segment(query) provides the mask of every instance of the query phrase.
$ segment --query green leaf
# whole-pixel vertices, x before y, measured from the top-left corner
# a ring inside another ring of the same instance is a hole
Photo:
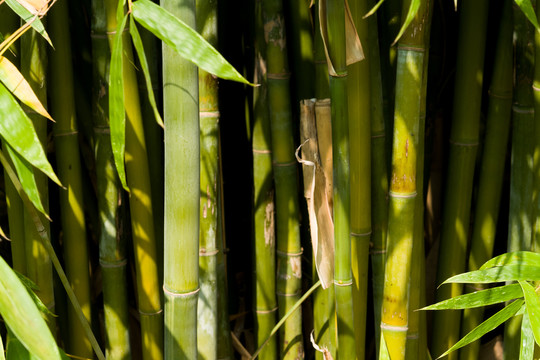
[[[443,357],[452,352],[477,340],[490,331],[491,331],[510,318],[517,312],[524,303],[524,300],[518,300],[511,303],[501,310],[479,325],[461,339],[448,350],[437,358],[438,359]]]
[[[125,129],[126,125],[124,95],[123,68],[123,50],[122,37],[128,16],[126,15],[118,25],[115,35],[111,58],[109,88],[109,115],[110,121],[111,143],[115,163],[120,180],[124,189],[128,190],[125,171],[124,157],[125,155]]]
[[[158,124],[162,127],[164,127],[163,120],[162,120],[157,107],[152,84],[148,65],[145,52],[144,51],[142,40],[136,26],[135,22],[131,16],[130,21],[130,33],[132,37],[133,43],[137,53],[143,72],[146,84],[148,94],[148,98],[154,112],[155,117]]]
[[[363,16],[363,20],[364,19],[374,14],[379,8],[382,4],[383,4],[384,0],[379,0],[376,4],[367,14]]]
[[[385,340],[382,331],[381,332],[380,339],[381,337],[380,344],[380,349],[379,360],[391,360],[388,348]]]
[[[40,359],[60,359],[60,354],[55,341],[47,325],[26,289],[17,276],[4,260],[0,257],[0,294],[0,314],[13,333],[30,352]]]
[[[0,121],[0,134],[9,145],[26,160],[31,164],[39,169],[59,185],[61,184],[48,161],[45,153],[35,130],[32,122],[25,113],[17,102],[3,84],[0,83],[0,109],[2,109],[2,121]]]
[[[517,251],[503,254],[491,259],[482,265],[479,270],[481,270],[497,266],[508,265],[525,265],[536,266],[540,264],[540,253],[538,253],[527,251]]]
[[[540,27],[532,4],[530,0],[515,0],[516,4],[517,4],[528,19],[535,27],[538,30],[540,30]]]
[[[533,331],[530,320],[529,315],[526,313],[522,316],[521,334],[520,353],[519,360],[533,360],[534,350],[535,345]]]
[[[8,328],[6,354],[7,360],[34,360],[39,358],[32,355]]]
[[[397,43],[417,14],[421,4],[421,0],[411,0],[411,1],[406,18],[393,44]]]
[[[5,357],[5,351],[2,338],[0,335],[0,360],[6,360]]]
[[[529,317],[533,331],[534,336],[536,343],[540,344],[540,299],[538,295],[532,285],[525,281],[519,281],[519,283],[522,288],[524,295],[526,305],[527,309],[527,313]]]
[[[34,291],[36,291],[40,288],[31,280],[22,274],[14,270],[14,271],[23,285],[25,286],[30,296],[33,300],[38,309],[43,314],[47,316],[56,317],[56,315],[49,310],[37,295]]]
[[[511,284],[479,291],[458,296],[420,309],[423,310],[459,309],[473,308],[477,307],[490,305],[511,300],[522,297],[523,295],[521,288],[518,284]]]
[[[44,37],[51,46],[53,46],[48,34],[47,33],[43,24],[38,16],[38,13],[34,14],[20,3],[19,1],[15,0],[5,0],[6,4],[20,17],[27,23],[28,23],[40,34]]]
[[[133,15],[138,22],[182,56],[192,62],[200,68],[221,78],[240,82],[251,85],[225,58],[198,33],[183,22],[167,11],[149,0],[138,0],[132,4]]]
[[[506,266],[493,267],[488,269],[472,271],[454,276],[446,280],[443,284],[450,283],[484,283],[508,281],[527,280],[540,280],[540,266],[520,265],[504,265]]]
[[[19,71],[16,66],[11,63],[7,58],[0,56],[0,80],[7,88],[15,96],[23,103],[39,114],[51,120],[52,118],[43,106],[38,98],[35,94],[30,85]]]
[[[38,187],[36,181],[33,167],[23,158],[16,152],[13,149],[8,143],[5,143],[6,151],[13,163],[15,169],[24,191],[28,196],[32,203],[36,208],[40,212],[45,215],[48,220],[51,221],[42,204],[40,196]]]

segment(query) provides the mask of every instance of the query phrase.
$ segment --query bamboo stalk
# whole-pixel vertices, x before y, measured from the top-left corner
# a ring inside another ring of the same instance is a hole
[[[486,36],[488,1],[460,2],[460,20],[458,38],[458,58],[457,62],[453,117],[450,138],[450,150],[445,203],[437,274],[438,285],[451,276],[463,272],[465,268],[466,253],[474,170],[479,134],[480,113],[485,41]],[[445,351],[459,339],[460,319],[454,311],[441,311],[434,314],[434,334],[431,345],[432,353],[437,356]],[[450,284],[438,289],[436,299],[440,301],[462,294],[462,284]],[[451,353],[448,359],[457,359],[458,353]]]
[[[347,95],[349,99],[348,103],[350,154],[350,202],[351,260],[353,284],[352,289],[354,322],[354,334],[357,359],[365,359],[367,300],[369,252],[372,231],[371,206],[371,123],[370,60],[369,46],[364,46],[364,60],[348,66]],[[352,17],[356,27],[360,41],[364,44],[368,44],[368,20],[362,18],[369,10],[367,0],[355,0],[349,2]]]
[[[481,265],[492,257],[496,231],[503,182],[506,153],[509,133],[512,100],[513,70],[512,23],[511,1],[504,1],[495,56],[495,61],[489,93],[489,107],[487,115],[486,132],[478,190],[478,194],[468,267],[468,271],[478,270]],[[483,321],[483,308],[464,310],[461,328],[461,335],[464,336],[471,331]],[[477,359],[480,348],[479,340],[460,350],[460,360]],[[466,291],[470,292],[485,288],[479,284],[475,286],[466,286]]]
[[[114,25],[107,19],[107,13],[112,14],[116,8],[115,3],[102,0],[92,0],[92,45],[94,84],[93,105],[94,144],[96,164],[97,194],[100,233],[99,244],[100,251],[99,256],[103,279],[103,293],[105,312],[105,333],[107,358],[114,359],[127,359],[131,357],[128,310],[128,299],[126,272],[125,238],[118,227],[119,223],[121,196],[120,185],[112,154],[108,113],[108,86],[110,54],[109,43],[115,34],[106,35],[108,31],[114,31]],[[108,12],[105,5],[112,7]]]
[[[68,4],[66,0],[60,0],[51,11],[49,15],[50,20],[49,24],[51,39],[55,45],[55,50],[50,53],[50,64],[51,74],[50,81],[52,114],[56,122],[54,126],[55,144],[58,174],[65,188],[60,190],[61,223],[62,227],[65,265],[69,280],[85,316],[87,320],[91,323],[91,304],[89,263],[86,239],[86,227],[84,215],[84,208],[78,140],[78,133],[75,115],[75,102],[73,88],[73,74],[71,62],[71,47],[68,26]],[[81,357],[91,358],[93,353],[91,344],[73,308],[69,306],[68,313],[70,336],[70,345],[71,353]]]
[[[197,359],[197,306],[199,287],[198,279],[199,229],[199,192],[200,184],[198,78],[197,67],[164,46],[163,51],[164,107],[165,137],[165,219],[164,242],[165,256],[164,260],[165,322],[165,358]],[[195,28],[195,2],[191,0],[182,2],[162,0],[162,6],[190,26]]]
[[[271,130],[268,105],[268,89],[266,77],[266,45],[264,39],[264,33],[261,2],[257,2],[255,6],[255,68],[254,83],[259,83],[259,87],[253,89],[253,126],[252,135],[254,193],[254,224],[255,244],[254,248],[255,280],[255,299],[254,303],[256,334],[256,346],[260,347],[270,333],[276,322],[277,304],[276,295],[275,232],[275,209],[272,164],[271,137]],[[272,360],[278,358],[276,338],[272,338],[258,356],[263,360]]]
[[[409,288],[415,224],[415,209],[418,197],[422,197],[417,188],[418,180],[417,173],[418,161],[423,159],[420,135],[424,134],[421,130],[421,106],[426,103],[421,100],[423,84],[423,72],[425,68],[425,39],[429,33],[428,13],[429,4],[425,2],[420,5],[417,14],[399,42],[398,49],[396,89],[396,98],[394,120],[394,131],[388,224],[387,251],[381,322],[381,344],[386,343],[391,359],[404,359],[406,355],[407,328],[409,324]],[[410,2],[404,2],[403,11],[408,12]]]
[[[266,48],[268,98],[271,129],[273,169],[276,193],[277,263],[276,293],[278,298],[279,317],[283,317],[300,298],[301,294],[301,261],[302,249],[300,243],[299,222],[298,218],[299,210],[297,184],[297,164],[294,153],[292,113],[289,94],[290,75],[289,71],[286,44],[285,26],[281,1],[263,0],[262,5]],[[301,309],[298,309],[285,323],[280,330],[279,346],[281,359],[294,359],[304,356],[304,351],[302,337],[302,322]]]

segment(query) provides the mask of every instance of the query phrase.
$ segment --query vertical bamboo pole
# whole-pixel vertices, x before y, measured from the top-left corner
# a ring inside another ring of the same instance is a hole
[[[513,68],[512,21],[511,1],[504,1],[495,55],[495,60],[489,93],[489,106],[487,115],[485,140],[478,189],[478,194],[468,267],[468,271],[478,270],[481,265],[492,257],[500,203],[510,123],[512,102]],[[464,310],[461,328],[461,335],[465,336],[483,321],[483,308]],[[460,360],[473,360],[478,358],[480,347],[480,340],[460,349]],[[467,293],[485,288],[479,284],[475,286],[466,286]]]
[[[165,215],[164,242],[165,256],[164,260],[165,324],[165,359],[197,359],[197,305],[199,288],[198,277],[199,232],[200,146],[198,91],[198,70],[196,66],[181,57],[164,45],[163,50],[164,108],[165,134]],[[196,26],[195,1],[191,0],[178,1],[162,0],[161,5],[194,29]]]
[[[51,38],[56,48],[50,52],[50,92],[52,115],[56,121],[54,127],[56,160],[59,178],[66,189],[60,189],[61,220],[66,271],[71,285],[87,320],[91,323],[91,302],[89,264],[84,213],[83,193],[78,142],[78,133],[75,115],[75,103],[73,87],[73,74],[71,60],[70,32],[65,30],[69,28],[68,2],[64,0],[59,0],[49,13],[49,26]],[[69,306],[68,311],[70,334],[69,349],[75,355],[88,358],[93,356],[92,346],[73,308]]]
[[[289,94],[290,75],[288,65],[287,48],[282,2],[278,0],[262,0],[264,32],[266,47],[268,99],[271,129],[273,169],[276,190],[277,268],[276,293],[278,298],[279,316],[283,317],[294,304],[301,298],[301,261],[302,249],[300,243],[299,222],[298,218],[299,210],[297,184],[297,164],[294,153],[292,113]],[[280,330],[280,356],[285,359],[295,359],[303,356],[302,325],[301,309],[297,309]]]
[[[388,226],[387,251],[381,322],[381,343],[385,342],[392,360],[404,359],[406,355],[406,343],[409,320],[408,314],[409,306],[409,285],[411,274],[413,243],[415,224],[415,209],[418,196],[422,197],[417,188],[417,173],[418,159],[422,159],[419,135],[424,134],[421,130],[421,107],[424,102],[421,99],[423,83],[423,72],[425,68],[425,38],[429,35],[428,2],[423,2],[418,10],[417,14],[398,43],[396,90],[396,98],[394,120],[394,130]],[[403,2],[403,13],[408,11],[410,2]]]
[[[115,14],[116,4],[102,0],[92,0],[92,47],[94,83],[93,104],[94,147],[96,163],[97,196],[100,225],[99,252],[99,259],[102,270],[103,282],[103,297],[105,312],[105,326],[106,354],[108,359],[127,359],[131,358],[128,309],[128,298],[126,272],[127,261],[125,253],[125,238],[119,230],[119,214],[121,198],[120,183],[117,175],[112,153],[108,115],[108,88],[110,53],[109,43],[114,38],[114,23],[107,15]]]
[[[437,283],[441,284],[446,279],[465,270],[465,265],[474,169],[478,144],[485,42],[486,36],[488,1],[460,2],[460,20],[458,38],[458,55],[454,93],[453,118],[451,128],[448,173],[444,210],[437,276]],[[459,339],[460,317],[453,311],[439,311],[434,314],[434,334],[431,345],[432,353],[437,356],[445,351]],[[438,302],[461,294],[463,287],[459,284],[450,284],[439,288],[436,296]],[[451,353],[448,359],[457,359],[458,353]]]
[[[276,322],[277,304],[276,295],[275,230],[275,208],[272,166],[271,133],[267,94],[268,90],[266,76],[266,47],[264,36],[262,13],[262,2],[255,2],[255,69],[254,82],[261,85],[253,89],[253,96],[254,108],[252,140],[253,156],[254,200],[254,218],[255,250],[253,263],[255,267],[255,299],[254,303],[257,347],[260,347],[269,335]],[[261,352],[259,356],[262,360],[272,360],[278,358],[276,338],[274,336]]]

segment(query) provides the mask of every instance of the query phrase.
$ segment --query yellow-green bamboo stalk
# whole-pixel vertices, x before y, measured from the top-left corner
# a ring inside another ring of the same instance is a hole
[[[368,272],[369,256],[369,250],[372,230],[371,223],[371,128],[370,60],[369,47],[364,46],[364,60],[351,65],[347,66],[348,76],[347,87],[349,124],[350,158],[350,196],[351,200],[350,213],[351,249],[351,264],[353,281],[352,292],[353,297],[354,333],[356,352],[356,359],[365,359]],[[356,27],[361,43],[368,44],[368,20],[362,18],[369,10],[367,0],[354,0],[349,2],[352,17]]]
[[[448,175],[446,190],[437,276],[437,283],[440,284],[451,276],[465,271],[465,265],[474,169],[479,138],[480,113],[485,43],[486,36],[488,1],[481,0],[472,2],[461,2],[459,10],[460,22],[459,26],[456,77],[454,92],[453,118],[451,127]],[[460,318],[455,311],[441,311],[434,314],[434,334],[431,345],[432,355],[438,356],[451,347],[459,338]],[[462,284],[451,284],[439,288],[436,296],[437,302],[462,294]],[[448,359],[457,359],[458,353],[451,353]]]
[[[165,251],[164,264],[165,319],[165,358],[170,359],[197,359],[197,306],[199,287],[198,279],[199,261],[199,198],[200,179],[199,140],[200,135],[199,126],[198,83],[197,67],[179,56],[170,48],[163,46],[164,110],[165,134],[165,210],[164,247]],[[195,28],[195,1],[191,0],[180,3],[176,1],[161,0],[162,6],[190,26]]]
[[[75,114],[75,103],[73,87],[73,74],[71,60],[71,50],[69,26],[68,4],[67,0],[59,0],[49,14],[49,30],[51,38],[56,48],[50,52],[50,92],[52,115],[56,121],[54,125],[55,147],[58,174],[65,189],[60,189],[60,203],[62,234],[66,272],[71,285],[87,320],[91,323],[91,305],[89,263],[86,236],[86,231],[78,140],[78,133]],[[91,358],[93,354],[92,346],[73,308],[68,306],[68,314],[70,334],[69,348],[72,354],[83,357]]]
[[[423,72],[425,68],[425,38],[429,35],[428,2],[422,2],[414,19],[401,38],[398,45],[395,112],[391,178],[387,244],[388,248],[385,271],[381,323],[381,343],[385,342],[392,360],[405,359],[407,333],[409,322],[409,286],[411,274],[413,243],[415,224],[415,209],[418,197],[422,197],[417,188],[417,163],[422,157],[419,137],[423,132],[419,129],[421,125],[421,108],[424,103],[421,99],[423,83]],[[403,5],[404,14],[408,11],[410,2],[406,1]]]
[[[106,354],[108,359],[127,359],[131,358],[128,309],[128,300],[126,272],[127,260],[125,254],[125,238],[118,227],[119,205],[121,201],[120,183],[117,175],[112,153],[108,115],[108,88],[110,53],[109,43],[115,35],[106,33],[114,28],[114,24],[108,21],[106,5],[111,7],[109,14],[113,13],[117,6],[112,2],[107,3],[103,0],[92,0],[92,27],[93,85],[94,91],[93,95],[94,111],[93,116],[98,208],[99,212],[99,227],[100,231],[99,244],[100,250],[99,257],[103,279],[103,297],[105,312],[105,328]]]
[[[38,287],[36,293],[48,309],[53,312],[55,307],[54,299],[52,266],[51,259],[41,241],[38,232],[29,212],[25,208],[24,213],[24,238],[26,255],[27,275]],[[21,72],[30,85],[44,107],[47,108],[46,70],[47,66],[46,42],[36,31],[30,30],[21,37],[20,47],[21,51]],[[32,119],[37,134],[45,149],[47,139],[47,119],[31,111],[27,115]],[[39,193],[44,209],[48,212],[48,181],[46,176],[39,171],[35,171],[35,178]],[[48,220],[41,214],[38,214],[47,233],[51,233]],[[51,330],[55,329],[55,319],[49,316],[48,321]]]
[[[216,77],[200,69],[199,74],[200,148],[200,223],[199,246],[199,274],[200,290],[198,304],[197,340],[199,358],[208,360],[217,359],[218,345],[218,320],[217,263],[218,246],[216,237],[217,233],[219,205],[217,200],[219,171],[218,172],[219,158],[219,124],[218,81]],[[217,30],[217,1],[197,0],[197,24],[199,33],[213,46],[217,46],[218,35]]]
[[[254,232],[255,242],[254,260],[255,296],[254,303],[256,338],[256,348],[260,347],[270,334],[276,322],[277,308],[276,292],[275,233],[275,209],[272,164],[271,133],[267,94],[268,90],[266,78],[266,45],[264,39],[264,33],[261,2],[256,2],[255,7],[255,72],[253,82],[261,85],[253,89],[253,103],[254,101],[252,138],[253,160],[254,197]],[[259,356],[262,360],[272,360],[278,358],[277,340],[274,336],[261,352]]]
[[[489,105],[486,124],[486,130],[478,190],[478,194],[470,253],[468,263],[468,271],[478,270],[481,265],[492,257],[500,203],[511,114],[512,99],[513,69],[512,20],[511,1],[504,1],[495,56],[495,60],[489,94]],[[484,312],[482,308],[464,310],[461,331],[462,338],[482,322]],[[460,349],[460,360],[473,360],[479,358],[480,340]],[[466,286],[466,292],[470,292],[485,288],[479,284],[474,286]]]

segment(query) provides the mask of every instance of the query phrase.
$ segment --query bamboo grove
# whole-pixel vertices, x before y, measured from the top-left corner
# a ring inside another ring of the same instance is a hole
[[[530,0],[239,0],[0,0],[0,160],[3,170],[0,181],[0,359],[215,359],[334,359],[424,360],[445,357],[452,359],[540,359],[540,59],[540,4]]]

